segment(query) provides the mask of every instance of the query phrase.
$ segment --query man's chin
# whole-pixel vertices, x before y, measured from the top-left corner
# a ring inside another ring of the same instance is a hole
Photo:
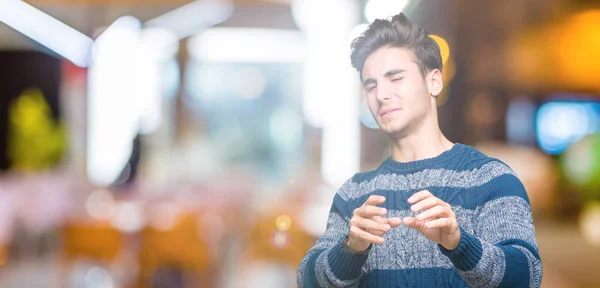
[[[403,128],[405,127],[381,127],[380,125],[380,128],[384,133],[388,135],[392,138],[397,139],[402,138],[406,136],[406,129]]]

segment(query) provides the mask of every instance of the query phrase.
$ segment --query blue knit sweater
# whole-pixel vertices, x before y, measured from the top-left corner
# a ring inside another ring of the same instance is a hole
[[[515,174],[506,164],[489,157],[466,145],[456,143],[451,149],[434,158],[405,163],[397,162],[389,158],[376,170],[357,174],[345,183],[334,197],[325,233],[307,253],[298,267],[298,287],[540,287],[542,275],[542,264],[539,254],[528,196],[522,184]],[[367,255],[353,254],[344,249],[340,242],[349,234],[349,223],[353,210],[363,204],[370,195],[384,195],[387,201],[379,206],[388,209],[387,217],[400,217],[415,216],[406,200],[413,194],[425,188],[442,200],[450,204],[456,215],[461,232],[460,245],[454,250],[450,251],[427,239],[417,231],[402,225],[387,232],[384,237],[385,244],[373,245]]]

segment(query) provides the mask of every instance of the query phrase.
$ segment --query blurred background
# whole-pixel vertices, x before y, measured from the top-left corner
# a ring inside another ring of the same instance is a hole
[[[368,0],[0,0],[0,287],[296,287],[296,266],[324,229],[334,193],[353,173],[374,169],[389,155],[386,136],[379,131],[366,106],[357,72],[350,67],[349,44],[371,21],[403,11],[412,21],[428,29],[443,51],[445,89],[438,99],[441,128],[451,141],[469,144],[508,163],[525,183],[531,201],[544,268],[543,287],[600,287],[600,49],[600,1],[592,0]]]

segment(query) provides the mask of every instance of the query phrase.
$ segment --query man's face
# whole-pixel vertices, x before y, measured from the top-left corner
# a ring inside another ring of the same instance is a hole
[[[432,100],[427,86],[427,82],[420,72],[419,67],[415,62],[412,52],[404,48],[388,47],[382,47],[370,55],[365,61],[362,72],[363,86],[367,94],[367,103],[372,114],[382,130],[394,138],[401,138],[410,134],[420,125],[431,110]]]

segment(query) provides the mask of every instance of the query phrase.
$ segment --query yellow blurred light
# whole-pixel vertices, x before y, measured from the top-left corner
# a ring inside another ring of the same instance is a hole
[[[284,231],[277,230],[272,233],[271,238],[271,242],[274,247],[277,248],[281,249],[286,247],[289,243],[290,238],[288,233]]]
[[[280,215],[276,220],[276,226],[279,230],[283,231],[287,231],[291,227],[291,223],[292,221],[290,217],[286,215]]]
[[[444,63],[443,68],[442,75],[444,84],[449,84],[452,80],[454,76],[456,71],[456,67],[455,62],[453,57],[451,57]]]
[[[580,218],[580,226],[581,232],[585,240],[592,245],[596,247],[600,247],[600,202],[596,201],[587,203],[581,213]]]
[[[443,106],[448,100],[450,94],[449,91],[449,84],[452,80],[454,76],[456,71],[454,58],[450,56],[450,57],[443,67],[442,75],[444,86],[442,92],[438,95],[436,103],[438,107]]]
[[[430,33],[429,37],[436,41],[440,49],[440,51],[442,58],[442,63],[444,64],[446,63],[450,56],[450,49],[448,44],[445,39],[439,36]]]
[[[600,69],[600,10],[591,10],[576,14],[569,18],[564,25],[561,26],[557,32],[557,37],[554,44],[558,46],[557,55],[559,65],[557,71],[562,79],[567,82],[570,86],[583,87],[597,86]]]

